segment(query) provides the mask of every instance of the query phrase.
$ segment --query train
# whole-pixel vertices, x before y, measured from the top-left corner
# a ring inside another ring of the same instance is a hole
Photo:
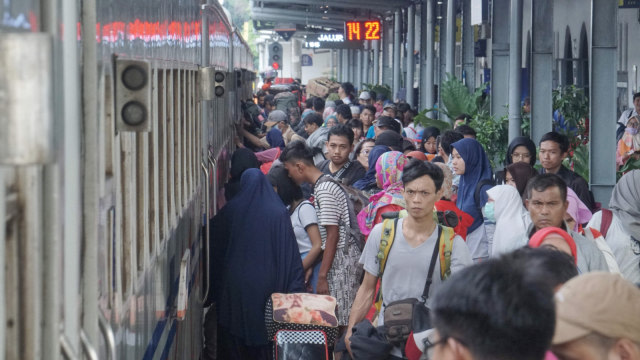
[[[208,222],[223,204],[220,194],[228,177],[230,156],[234,146],[235,128],[242,116],[241,101],[252,98],[256,79],[253,55],[249,46],[217,0],[3,0],[0,9],[0,219],[4,225],[0,233],[0,359],[199,359],[202,351],[203,302],[208,292]]]

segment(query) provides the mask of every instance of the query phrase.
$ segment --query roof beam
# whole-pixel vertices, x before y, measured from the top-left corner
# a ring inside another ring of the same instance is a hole
[[[344,28],[344,21],[326,20],[315,17],[305,18],[288,16],[280,15],[271,15],[257,14],[253,13],[252,20],[281,22],[285,22],[303,25],[309,25],[320,26],[330,28],[340,29]]]
[[[330,12],[326,13],[320,12],[311,12],[299,10],[280,9],[272,8],[257,8],[253,7],[252,11],[254,15],[275,16],[285,16],[303,18],[315,18],[324,20],[337,21],[341,21],[341,22],[353,20],[358,17],[354,14],[343,12],[345,13]]]
[[[325,5],[331,8],[360,9],[373,9],[381,11],[391,11],[398,7],[407,7],[414,3],[410,0],[396,0],[392,1],[384,0],[357,1],[349,0],[342,1],[330,0],[325,0],[321,1],[315,0],[265,0],[263,1],[256,1],[253,3],[266,3],[294,5],[305,5],[318,6]]]

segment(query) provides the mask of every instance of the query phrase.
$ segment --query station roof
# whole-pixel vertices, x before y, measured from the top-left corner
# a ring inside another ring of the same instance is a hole
[[[344,29],[344,21],[364,19],[369,19],[375,17],[384,17],[396,9],[409,6],[415,2],[411,0],[282,0],[254,0],[252,7],[252,17],[256,29],[272,29],[278,24],[287,24],[294,25],[297,29],[310,31],[316,30]]]

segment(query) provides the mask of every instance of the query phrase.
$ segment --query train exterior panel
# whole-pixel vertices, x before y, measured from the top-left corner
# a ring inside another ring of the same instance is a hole
[[[0,217],[5,225],[0,231],[0,324],[0,359],[104,358],[109,359],[199,359],[202,348],[203,301],[208,264],[205,239],[208,221],[222,205],[221,190],[228,176],[230,152],[242,101],[250,97],[255,77],[252,52],[215,0],[203,4],[195,0],[87,0],[4,0],[0,5],[0,113],[0,163]],[[129,107],[128,89],[148,100]],[[220,85],[222,93],[210,90]],[[23,91],[36,88],[30,95]]]

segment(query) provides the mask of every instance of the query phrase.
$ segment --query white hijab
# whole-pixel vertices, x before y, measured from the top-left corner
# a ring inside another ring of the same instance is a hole
[[[494,210],[496,222],[496,227],[494,235],[491,256],[495,257],[526,245],[526,233],[531,221],[528,213],[522,203],[522,199],[518,191],[515,187],[508,185],[497,185],[486,192],[494,202]]]

